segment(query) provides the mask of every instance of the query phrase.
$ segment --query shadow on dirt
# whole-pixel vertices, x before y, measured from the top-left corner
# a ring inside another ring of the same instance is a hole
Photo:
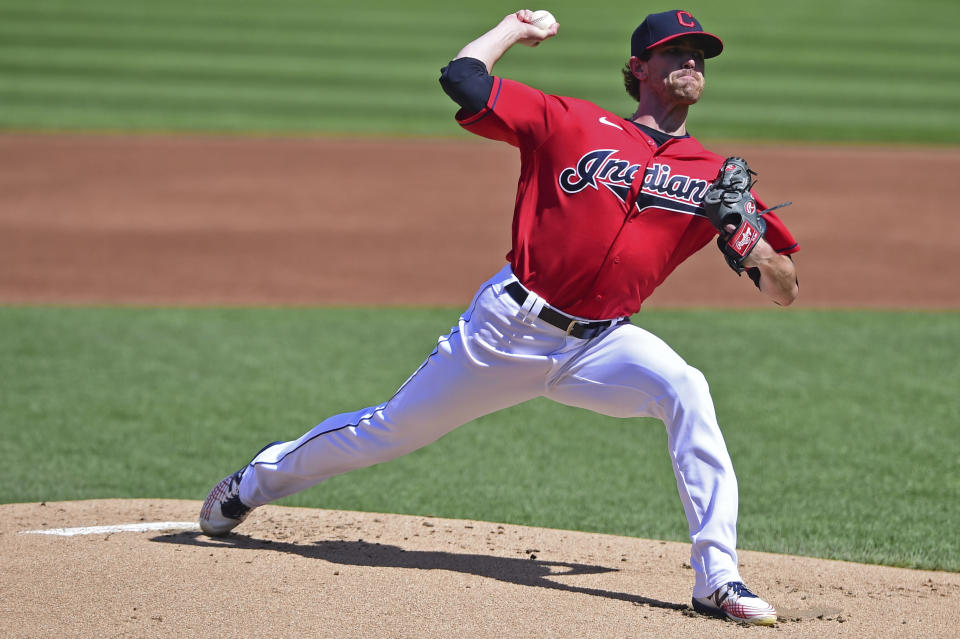
[[[362,541],[320,540],[315,542],[300,544],[254,538],[243,534],[232,534],[222,538],[211,538],[197,532],[182,532],[152,537],[154,542],[216,548],[231,548],[288,553],[336,564],[352,566],[425,570],[444,570],[479,576],[518,585],[544,588],[607,598],[657,608],[680,611],[690,610],[688,605],[661,601],[633,594],[570,585],[554,580],[570,576],[616,572],[616,569],[601,566],[540,560],[532,558],[511,558],[492,555],[466,554],[437,551],[407,550],[402,547]]]

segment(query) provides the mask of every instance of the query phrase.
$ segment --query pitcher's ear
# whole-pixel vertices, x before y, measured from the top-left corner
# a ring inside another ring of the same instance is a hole
[[[629,66],[632,73],[637,79],[645,79],[647,75],[647,60],[642,59],[635,56],[632,56],[629,61]]]

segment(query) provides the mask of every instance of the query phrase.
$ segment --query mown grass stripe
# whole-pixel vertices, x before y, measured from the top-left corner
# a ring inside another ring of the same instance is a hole
[[[914,114],[931,110],[951,110],[956,112],[960,105],[951,86],[922,82],[892,89],[866,81],[852,81],[832,80],[813,87],[798,87],[791,82],[782,79],[765,86],[763,92],[756,96],[766,105],[773,103],[789,103],[800,107],[814,105],[830,108],[835,105],[854,105],[863,110],[868,103],[871,111],[898,110],[902,116],[905,109],[909,108]],[[739,79],[726,83],[718,83],[708,89],[710,100],[734,103],[739,102],[743,95],[756,91],[756,87],[751,82]],[[925,99],[918,104],[916,96],[923,89]],[[749,110],[751,105],[742,105]]]
[[[385,110],[382,104],[363,99],[362,89],[348,87],[340,91],[319,90],[310,88],[287,90],[280,88],[267,92],[258,87],[177,83],[158,84],[150,83],[93,88],[91,84],[75,78],[51,78],[47,80],[33,78],[18,87],[0,87],[0,97],[6,103],[26,102],[41,98],[49,100],[69,99],[79,103],[120,106],[176,109],[184,107],[194,108],[229,107],[252,111],[286,111],[311,110],[328,107],[350,107],[353,113],[381,113]],[[406,112],[417,113],[424,110],[451,113],[455,110],[453,103],[445,99],[424,101],[422,93],[412,90],[408,92],[396,91],[391,94],[390,114],[398,115]]]
[[[947,17],[936,22],[924,21],[912,24],[865,24],[838,26],[830,23],[807,19],[807,25],[781,21],[764,23],[760,29],[756,25],[730,24],[723,29],[725,43],[729,41],[724,54],[747,51],[748,47],[775,50],[788,55],[799,48],[804,51],[830,51],[863,55],[867,53],[871,55],[895,52],[905,55],[904,47],[909,46],[911,56],[914,52],[922,54],[944,50],[957,50],[958,44],[953,36],[954,28]],[[955,17],[960,17],[960,10],[954,10]],[[804,25],[813,29],[803,29]]]
[[[380,21],[386,24],[410,22],[442,22],[474,15],[488,18],[489,12],[479,8],[473,11],[468,7],[452,13],[448,10],[440,12],[428,11],[432,7],[447,6],[435,0],[421,1],[407,0],[401,5],[389,0],[366,0],[361,4],[348,4],[323,0],[300,2],[285,0],[269,3],[260,0],[246,1],[206,0],[202,3],[171,0],[161,3],[144,0],[86,0],[81,3],[70,0],[55,2],[48,0],[4,0],[0,5],[0,15],[30,19],[69,21],[97,20],[118,22],[137,20],[180,22],[187,20],[199,22],[204,21],[220,24],[278,24],[292,26],[314,23],[367,23],[376,25]]]
[[[95,95],[125,95],[124,100],[93,100],[74,84],[55,99],[66,102],[61,126],[89,126],[89,114],[72,116],[95,107],[130,111],[138,91],[146,101],[155,99],[156,91],[138,89],[145,84],[197,94],[189,85],[204,84],[227,95],[241,95],[238,105],[205,98],[189,111],[201,120],[192,124],[183,110],[171,110],[169,128],[199,129],[220,116],[260,130],[304,126],[312,132],[329,126],[332,133],[354,132],[356,104],[328,99],[314,121],[276,117],[253,105],[255,92],[279,93],[281,101],[311,102],[321,90],[387,106],[394,95],[401,104],[393,132],[450,135],[449,123],[434,121],[439,69],[465,44],[513,8],[500,1],[450,10],[438,0],[390,3],[385,0],[350,4],[321,0],[151,2],[144,0],[0,0],[0,86],[17,96],[12,104],[0,105],[0,127],[30,128],[24,101],[35,86],[34,104],[50,98],[49,82],[82,79]],[[785,117],[808,111],[844,118],[847,139],[915,139],[922,142],[957,141],[960,127],[943,118],[943,111],[960,110],[960,77],[953,63],[960,55],[960,45],[950,26],[960,18],[960,5],[921,0],[906,9],[894,2],[840,4],[823,0],[765,8],[762,13],[745,0],[733,0],[722,7],[703,6],[700,18],[728,42],[725,56],[708,65],[708,95],[703,107],[739,108],[756,119],[746,131],[750,137],[792,130]],[[497,73],[531,83],[549,92],[584,97],[617,112],[629,113],[634,107],[622,90],[619,70],[627,56],[626,35],[645,10],[620,0],[593,7],[569,0],[557,0],[553,9],[565,27],[560,36],[536,51],[519,46],[498,63]],[[792,122],[803,138],[834,138],[835,122],[812,122],[805,117]],[[695,112],[704,136],[729,133],[730,126]],[[896,132],[879,132],[873,121],[887,122],[895,109],[916,115],[899,123]],[[422,91],[423,116],[419,121],[404,110],[415,90]],[[54,110],[39,110],[37,124],[49,127]],[[370,132],[388,130],[380,116],[370,121]],[[858,99],[870,118],[851,114]],[[128,116],[106,113],[101,120],[114,123]],[[305,96],[299,95],[300,83],[308,85]],[[203,116],[203,108],[220,112]]]
[[[127,31],[183,34],[208,32],[215,37],[219,34],[244,34],[255,39],[283,39],[287,36],[302,37],[323,37],[350,32],[359,38],[351,44],[375,45],[382,38],[407,39],[409,45],[416,45],[417,41],[408,39],[413,36],[429,34],[441,37],[451,37],[443,34],[456,30],[457,21],[446,15],[433,15],[402,10],[386,11],[357,6],[354,10],[340,15],[317,11],[298,13],[284,12],[280,4],[275,11],[240,13],[229,10],[201,13],[186,11],[155,13],[121,13],[112,8],[83,11],[64,9],[50,15],[40,15],[30,12],[8,11],[0,7],[0,16],[7,25],[31,25],[34,30],[53,32],[71,28],[83,34],[101,30],[122,36]],[[468,22],[461,16],[461,29],[467,29]]]
[[[185,133],[190,134],[214,133],[247,136],[342,136],[347,135],[360,137],[371,136],[397,138],[433,136],[449,137],[464,138],[469,136],[453,124],[440,127],[424,118],[422,114],[400,114],[396,116],[326,115],[309,112],[292,113],[242,112],[223,110],[217,113],[202,109],[169,111],[121,110],[106,113],[96,105],[63,107],[41,103],[32,105],[18,105],[5,110],[2,116],[7,127],[15,130],[26,129],[50,133],[66,133],[77,131],[93,134],[100,132],[116,134],[132,131],[159,135]],[[65,120],[71,122],[70,126],[64,125]]]
[[[242,85],[260,87],[265,92],[281,86],[291,89],[326,90],[356,87],[356,74],[363,71],[363,67],[307,66],[298,68],[257,58],[250,60],[239,58],[230,67],[199,64],[195,61],[181,66],[169,61],[147,64],[117,62],[109,57],[63,55],[57,59],[37,60],[29,55],[13,58],[0,54],[0,72],[8,80],[7,85],[12,86],[21,83],[26,87],[40,81],[86,82],[92,87],[102,85],[101,78],[107,74],[111,79],[110,85],[136,85],[157,80],[175,82],[230,86]],[[422,92],[423,83],[428,82],[436,86],[439,95],[439,70],[415,66],[365,74],[368,81],[377,82],[382,90],[400,91],[413,90]]]
[[[162,55],[167,52],[204,54],[223,53],[256,53],[260,55],[279,54],[302,57],[309,60],[311,55],[336,55],[338,60],[359,59],[373,64],[379,55],[396,55],[397,51],[404,52],[398,59],[411,60],[431,58],[444,49],[435,42],[425,43],[420,39],[396,34],[378,39],[364,45],[362,56],[344,56],[345,49],[356,46],[361,34],[342,34],[337,38],[319,37],[314,35],[295,38],[281,32],[271,35],[248,35],[242,32],[232,33],[206,29],[176,31],[142,30],[135,29],[119,31],[112,28],[84,31],[69,27],[55,29],[11,28],[0,28],[3,45],[37,46],[82,49],[109,52],[121,51],[148,56]],[[459,49],[459,43],[451,38],[447,47],[451,58]]]
[[[903,116],[902,111],[895,109],[865,111],[860,104],[853,102],[845,104],[836,103],[826,106],[821,105],[817,111],[806,105],[788,101],[772,104],[768,101],[763,104],[758,104],[745,107],[721,103],[712,105],[711,113],[702,116],[718,120],[741,117],[743,121],[753,120],[764,111],[774,110],[767,117],[772,121],[786,121],[815,124],[825,120],[832,123],[855,123],[862,125],[881,123],[891,126],[897,126],[902,122]],[[947,108],[922,110],[924,121],[914,123],[913,127],[933,127],[949,125],[956,117],[956,112]]]

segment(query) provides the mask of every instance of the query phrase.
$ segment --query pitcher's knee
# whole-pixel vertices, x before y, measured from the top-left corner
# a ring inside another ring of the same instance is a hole
[[[700,410],[709,408],[712,412],[712,400],[708,383],[702,372],[692,366],[686,365],[665,379],[667,385],[666,394],[671,412],[682,411]]]

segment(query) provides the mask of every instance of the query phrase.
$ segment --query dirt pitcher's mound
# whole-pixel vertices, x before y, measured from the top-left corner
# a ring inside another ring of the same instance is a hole
[[[917,571],[742,551],[742,571],[752,587],[777,605],[782,620],[770,631],[694,615],[688,606],[692,581],[687,544],[461,520],[267,506],[254,512],[238,533],[219,539],[205,537],[194,525],[200,502],[172,500],[100,500],[0,505],[0,543],[4,547],[0,637],[184,636],[195,637],[585,637],[721,637],[768,631],[780,637],[955,637],[960,623],[960,574]]]

